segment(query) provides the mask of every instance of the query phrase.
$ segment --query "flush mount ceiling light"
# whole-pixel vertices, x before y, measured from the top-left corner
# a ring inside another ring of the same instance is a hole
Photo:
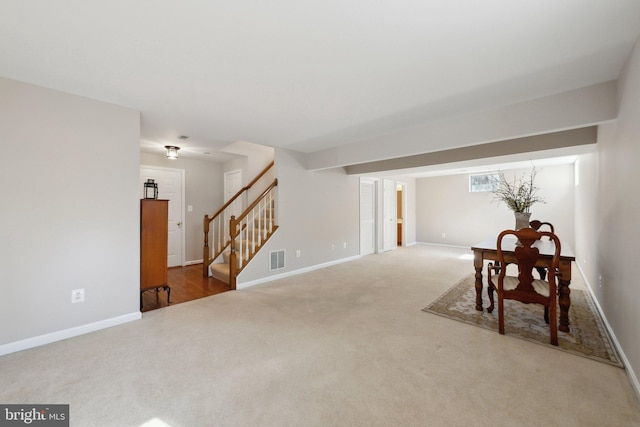
[[[167,158],[172,159],[177,159],[178,157],[178,151],[180,148],[181,147],[173,146],[165,146],[165,148],[167,151]]]

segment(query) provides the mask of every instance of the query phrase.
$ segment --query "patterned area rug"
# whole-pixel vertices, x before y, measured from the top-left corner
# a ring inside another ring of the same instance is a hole
[[[571,289],[571,306],[569,311],[570,333],[558,331],[559,347],[552,346],[549,342],[549,329],[543,318],[543,306],[536,304],[523,304],[516,301],[505,300],[505,334],[555,348],[620,367],[623,366],[590,297],[585,291]],[[475,311],[475,279],[473,273],[460,281],[422,311],[428,312],[498,332],[497,294],[495,298],[496,307],[492,314],[485,311],[489,303],[485,285],[483,292],[483,312]]]

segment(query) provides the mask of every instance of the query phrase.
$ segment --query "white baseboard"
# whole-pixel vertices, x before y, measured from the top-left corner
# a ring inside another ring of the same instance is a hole
[[[597,299],[594,294],[592,286],[581,268],[579,263],[575,263],[585,283],[587,289],[606,328],[621,359],[636,395],[639,400],[640,398],[640,382],[622,348]]]
[[[203,262],[203,260],[201,259],[199,260],[197,260],[185,261],[185,266],[189,265],[202,264]]]
[[[472,247],[470,246],[464,246],[448,244],[437,243],[425,242],[417,242],[414,244],[418,245],[437,246],[447,247],[458,248],[470,249]]]
[[[129,314],[107,319],[92,323],[75,327],[38,336],[2,345],[0,345],[0,356],[40,346],[89,333],[115,326],[142,318],[141,312],[135,312]]]
[[[360,254],[355,256],[349,257],[316,265],[295,270],[271,276],[266,277],[243,283],[239,282],[236,287],[237,290],[243,289],[260,284],[284,278],[289,277],[308,272],[351,261],[361,258]]]

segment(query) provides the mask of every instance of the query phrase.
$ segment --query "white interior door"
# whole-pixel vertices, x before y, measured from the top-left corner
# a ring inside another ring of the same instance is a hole
[[[376,204],[376,188],[375,181],[362,180],[360,184],[360,255],[367,255],[375,252],[375,232],[376,226],[375,222]]]
[[[140,173],[140,185],[141,193],[143,190],[143,184],[149,178],[153,179],[158,185],[158,199],[169,200],[168,225],[168,267],[171,267],[184,265],[183,260],[184,236],[184,220],[183,215],[184,211],[183,200],[183,179],[184,171],[177,169],[156,168],[149,166],[141,166]]]
[[[233,170],[235,171],[225,172],[224,175],[224,200],[225,202],[232,198],[242,187],[242,170]],[[243,201],[241,196],[230,206],[232,214],[237,216],[242,213],[243,209]]]
[[[395,181],[391,180],[385,179],[383,185],[383,250],[386,251],[397,248],[397,221],[396,186]]]

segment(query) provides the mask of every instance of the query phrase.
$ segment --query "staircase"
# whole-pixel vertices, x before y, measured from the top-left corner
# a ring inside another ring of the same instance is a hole
[[[232,213],[238,209],[238,202],[247,197],[249,191],[275,164],[271,162],[262,172],[228,201],[212,216],[205,215],[203,222],[204,235],[203,258],[203,275],[211,276],[225,283],[229,284],[232,290],[236,289],[237,276],[246,266],[278,228],[275,219],[276,194],[277,180],[276,178],[237,216]],[[211,240],[213,247],[208,246]]]

